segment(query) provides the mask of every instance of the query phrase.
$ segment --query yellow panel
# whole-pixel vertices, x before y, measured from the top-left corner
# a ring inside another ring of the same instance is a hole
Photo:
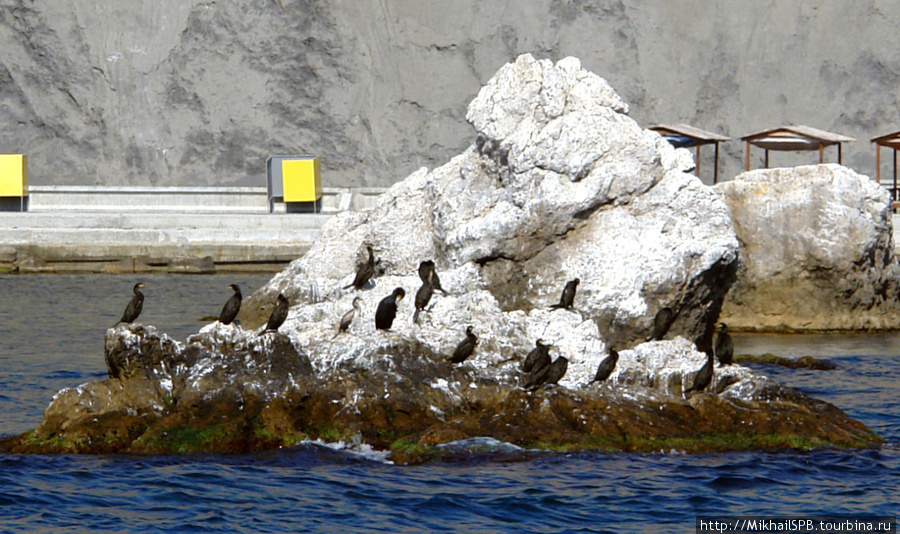
[[[0,197],[20,197],[28,195],[28,189],[26,155],[21,154],[0,154]]]
[[[282,161],[282,171],[284,202],[315,202],[322,196],[322,189],[319,174],[319,157],[303,159],[286,159]]]

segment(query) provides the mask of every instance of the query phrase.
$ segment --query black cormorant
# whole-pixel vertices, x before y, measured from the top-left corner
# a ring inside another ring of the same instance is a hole
[[[596,382],[603,382],[611,375],[615,368],[619,356],[616,350],[610,347],[609,354],[600,364],[594,378],[592,379],[591,383]]]
[[[548,372],[544,384],[557,384],[559,381],[566,373],[568,364],[568,359],[562,356],[560,356],[550,364]]]
[[[707,351],[707,360],[697,373],[695,374],[693,382],[690,388],[684,390],[684,394],[697,391],[703,391],[710,383],[713,375],[714,359],[713,351]]]
[[[728,332],[728,326],[724,323],[720,323],[720,328],[715,341],[715,354],[721,366],[728,365],[732,363],[734,351],[734,346],[732,338]]]
[[[653,331],[647,339],[647,341],[660,340],[665,336],[671,326],[674,314],[671,308],[667,307],[662,307],[657,313],[654,319]]]
[[[219,321],[223,324],[227,325],[232,323],[237,315],[240,309],[242,297],[239,287],[235,284],[232,284],[227,287],[234,291],[234,293],[225,304],[220,314]]]
[[[561,308],[566,309],[571,309],[573,305],[574,300],[577,287],[580,282],[580,278],[576,278],[568,282],[567,282],[562,293],[559,303],[550,306],[551,309],[557,309]]]
[[[404,288],[398,287],[389,295],[381,300],[377,307],[375,316],[376,328],[383,330],[389,330],[396,316],[398,302],[404,298],[405,292]]]
[[[556,384],[566,372],[568,363],[568,359],[560,355],[553,363],[548,362],[544,365],[540,366],[534,366],[528,376],[523,386],[526,389],[530,388],[533,389],[545,384]]]
[[[552,347],[550,344],[544,345],[542,339],[538,339],[535,344],[535,348],[527,355],[522,365],[521,370],[526,373],[531,372],[534,367],[542,367],[551,363],[549,352]]]
[[[133,286],[133,291],[134,295],[127,306],[120,320],[115,326],[121,323],[131,323],[137,319],[141,312],[144,299],[144,296],[140,290],[144,285],[141,281]]]
[[[269,332],[277,332],[279,327],[283,324],[287,317],[289,306],[289,301],[283,294],[279,294],[276,299],[276,305],[268,320],[264,333]]]
[[[447,293],[441,286],[440,280],[438,274],[435,269],[435,263],[431,260],[426,260],[421,262],[418,271],[421,280],[425,282],[429,272],[431,273],[434,290],[440,291],[442,294],[446,295]]]
[[[343,315],[340,322],[338,331],[335,335],[335,337],[339,334],[348,330],[354,319],[356,314],[360,313],[360,306],[362,299],[359,297],[355,297],[352,302],[352,308]]]
[[[452,363],[462,363],[472,354],[477,343],[477,337],[473,332],[473,328],[471,325],[466,328],[466,338],[464,339],[458,344],[449,360]]]
[[[371,246],[367,245],[368,256],[368,260],[364,263],[358,266],[355,277],[352,283],[342,289],[347,289],[351,287],[355,287],[355,289],[362,289],[368,282],[374,274],[375,270],[375,262],[373,250]]]
[[[415,296],[414,305],[415,303],[414,323],[418,322],[419,313],[427,306],[431,299],[435,288],[433,281],[433,277],[437,274],[432,270],[427,272],[422,285],[418,290]]]

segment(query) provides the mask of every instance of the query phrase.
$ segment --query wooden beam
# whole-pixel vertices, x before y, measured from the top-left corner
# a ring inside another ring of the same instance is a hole
[[[697,145],[696,150],[695,172],[695,177],[696,175],[699,179],[700,159],[700,146],[702,145]]]
[[[715,143],[714,166],[714,186],[717,182],[718,174],[719,147],[719,143],[717,140]]]

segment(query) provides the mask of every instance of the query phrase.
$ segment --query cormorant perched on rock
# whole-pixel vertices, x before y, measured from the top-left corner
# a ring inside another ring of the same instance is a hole
[[[447,293],[441,286],[440,280],[435,268],[434,262],[430,260],[426,260],[421,262],[418,269],[418,273],[422,281],[425,282],[429,272],[431,273],[434,290],[441,291],[445,296]]]
[[[379,303],[377,307],[375,316],[376,328],[382,330],[389,330],[396,316],[398,302],[404,298],[405,292],[404,288],[399,287],[394,289],[392,294],[382,299]]]
[[[594,378],[590,382],[603,382],[611,375],[615,368],[619,355],[615,349],[611,348],[609,350],[609,355],[600,364]]]
[[[232,323],[237,315],[240,309],[242,297],[240,289],[236,284],[232,284],[227,287],[234,291],[234,293],[225,304],[220,314],[219,320],[222,324],[227,325]]]
[[[530,373],[534,367],[542,367],[551,363],[549,352],[552,347],[550,344],[544,345],[542,339],[538,339],[535,344],[535,348],[527,355],[522,365],[521,370],[526,373]]]
[[[715,343],[715,354],[721,366],[728,365],[732,363],[734,351],[734,346],[732,338],[728,332],[728,326],[724,323],[720,323],[720,329],[717,335]]]
[[[539,367],[538,366],[532,367],[522,387],[526,389],[535,388],[543,384],[551,366],[551,362]]]
[[[375,261],[372,246],[368,245],[366,246],[368,253],[368,260],[364,263],[358,266],[355,277],[352,283],[342,289],[346,289],[353,287],[358,290],[363,288],[368,282],[374,274],[375,270]]]
[[[576,278],[568,282],[567,282],[562,293],[559,303],[549,307],[552,309],[557,309],[561,308],[566,309],[571,309],[573,305],[574,300],[577,287],[580,282],[580,278]]]
[[[359,297],[355,297],[352,302],[352,308],[343,315],[340,322],[338,331],[334,337],[337,337],[337,335],[348,330],[354,319],[356,314],[360,313],[360,305],[363,300]]]
[[[133,291],[134,295],[127,306],[121,318],[114,327],[121,323],[133,323],[141,313],[144,299],[144,296],[140,290],[145,285],[141,282],[137,282],[133,287]]]
[[[667,307],[662,307],[657,313],[654,319],[654,324],[653,329],[650,335],[647,339],[647,341],[660,340],[665,336],[671,326],[674,314],[671,308]]]
[[[466,338],[461,341],[457,346],[449,359],[450,363],[462,363],[472,354],[477,343],[477,338],[473,331],[473,326],[469,325],[466,329]]]
[[[415,302],[414,323],[418,322],[419,313],[427,306],[431,299],[435,288],[433,278],[436,274],[432,269],[426,273],[426,275],[422,285],[418,290],[415,296]]]
[[[695,375],[692,386],[683,392],[685,395],[691,392],[700,391],[704,390],[710,383],[713,375],[714,359],[713,351],[707,351],[707,361]]]
[[[550,364],[548,372],[544,384],[557,384],[559,381],[566,373],[568,364],[568,359],[562,356],[560,356]]]
[[[277,332],[279,327],[283,324],[287,317],[289,306],[289,301],[284,295],[279,293],[276,299],[276,305],[268,320],[264,333],[271,332]]]
[[[530,388],[533,389],[545,384],[554,384],[558,382],[566,372],[568,363],[567,358],[560,356],[554,362],[541,366],[536,366],[532,368],[523,386],[526,389]]]

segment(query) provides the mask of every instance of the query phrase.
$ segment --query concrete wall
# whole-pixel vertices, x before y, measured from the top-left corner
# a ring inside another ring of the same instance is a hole
[[[280,153],[320,154],[325,186],[385,186],[424,166],[437,166],[472,142],[472,131],[464,119],[466,105],[497,68],[525,51],[556,59],[571,55],[581,58],[586,67],[607,78],[631,105],[631,115],[641,123],[684,122],[734,137],[788,123],[805,124],[859,138],[845,147],[844,162],[861,173],[873,174],[874,154],[868,138],[900,129],[900,40],[900,10],[888,0],[766,2],[681,0],[590,1],[522,0],[462,0],[454,3],[425,0],[250,0],[232,3],[197,0],[132,0],[106,1],[0,0],[0,152],[28,152],[32,183],[40,185],[264,185],[265,157]],[[742,167],[742,144],[723,144],[723,177],[734,176]],[[772,165],[811,163],[816,154],[773,154]],[[709,177],[711,150],[707,150],[700,167]],[[763,154],[759,150],[752,158],[758,167]]]
[[[225,270],[240,271],[277,271],[307,251],[328,219],[339,211],[370,208],[384,188],[325,189],[320,213],[285,213],[285,204],[276,204],[276,213],[268,213],[266,188],[103,187],[89,186],[34,186],[31,191],[28,212],[0,211],[0,272],[164,272],[207,273]]]
[[[29,188],[28,212],[120,212],[124,213],[145,212],[176,212],[193,214],[204,213],[270,213],[270,206],[266,187],[173,187],[119,186],[33,186]],[[364,209],[372,206],[385,188],[324,188],[318,211],[324,213]],[[287,211],[285,204],[278,198],[271,207],[274,213],[283,213]],[[14,203],[13,208],[18,210],[18,203]]]

